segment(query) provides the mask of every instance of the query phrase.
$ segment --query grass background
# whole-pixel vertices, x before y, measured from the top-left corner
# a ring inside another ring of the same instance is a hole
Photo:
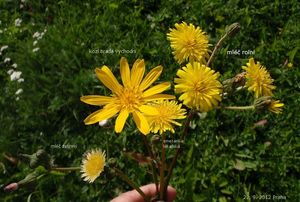
[[[242,28],[235,38],[227,40],[214,62],[212,67],[222,73],[222,81],[242,71],[240,66],[244,65],[250,56],[244,55],[237,56],[227,55],[227,50],[239,49],[244,50],[255,50],[254,58],[267,67],[275,81],[277,87],[275,97],[285,102],[284,112],[278,116],[270,113],[240,112],[217,110],[209,112],[205,118],[195,117],[193,122],[195,128],[191,129],[184,146],[186,150],[179,160],[170,184],[177,189],[177,201],[245,201],[243,197],[255,195],[285,196],[288,201],[300,201],[300,137],[299,133],[300,75],[298,68],[299,63],[300,31],[300,3],[295,0],[284,2],[276,0],[258,1],[221,0],[187,1],[180,0],[170,1],[163,0],[135,1],[104,1],[100,0],[79,2],[64,0],[54,2],[46,0],[24,1],[0,0],[0,46],[8,45],[7,49],[0,53],[0,152],[13,156],[23,153],[32,153],[42,148],[55,157],[55,163],[62,166],[76,166],[80,164],[82,155],[86,150],[99,147],[106,150],[108,157],[117,158],[117,165],[140,184],[146,184],[152,181],[144,168],[120,154],[123,148],[143,152],[142,138],[137,133],[130,121],[126,126],[126,131],[119,135],[113,132],[114,121],[110,121],[106,127],[92,126],[84,126],[83,119],[96,109],[79,101],[80,96],[92,94],[105,94],[109,93],[95,77],[94,68],[106,64],[118,75],[120,57],[125,56],[131,65],[137,58],[145,58],[147,70],[160,64],[164,66],[164,71],[159,80],[173,80],[176,71],[180,66],[174,61],[166,34],[175,23],[183,21],[200,26],[209,36],[213,46],[223,34],[226,26],[234,22],[239,22]],[[107,171],[93,185],[82,182],[79,172],[46,177],[27,187],[11,193],[0,193],[0,199],[4,201],[56,201],[108,201],[120,193],[131,189],[127,185]],[[0,185],[22,180],[31,170],[24,163],[12,164],[1,155],[0,160]],[[253,102],[253,94],[243,92],[223,104],[246,105]],[[136,50],[134,54],[90,54],[90,49]],[[11,81],[7,72],[15,62],[18,66],[16,70],[21,71],[24,82]],[[46,30],[44,36],[34,45],[34,33]],[[50,145],[76,145],[73,149],[57,149]],[[254,123],[267,118],[268,122],[264,127],[253,127]],[[288,68],[284,65],[286,60],[293,63],[293,68]],[[16,18],[22,19],[21,26],[15,26]],[[14,94],[20,87],[24,91],[18,96]],[[4,62],[5,58],[11,58],[11,62]],[[32,52],[35,47],[39,47],[38,52]]]

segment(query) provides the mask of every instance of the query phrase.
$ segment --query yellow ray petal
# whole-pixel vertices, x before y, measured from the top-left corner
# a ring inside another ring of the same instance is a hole
[[[147,115],[152,115],[154,116],[159,114],[158,110],[154,107],[152,106],[147,105],[143,105],[139,107],[139,110],[143,113]]]
[[[95,95],[87,95],[89,96],[84,96],[80,97],[80,100],[85,103],[87,104],[100,106],[105,105],[111,102],[113,98],[111,97]]]
[[[116,120],[115,127],[115,132],[120,133],[123,129],[125,123],[127,119],[129,114],[127,110],[122,110]]]
[[[158,66],[158,67],[153,68],[146,76],[143,80],[140,86],[141,91],[145,90],[146,89],[153,83],[156,81],[162,72],[163,68],[162,66]]]
[[[131,114],[133,114],[133,118],[135,123],[136,123],[136,125],[142,134],[146,135],[150,132],[150,128],[149,124],[144,116],[145,115],[143,115],[139,112],[137,111],[135,111]]]
[[[162,92],[168,89],[169,87],[170,89],[170,83],[168,82],[164,82],[162,83],[152,87],[144,92],[143,93],[143,97],[146,97],[154,95]]]
[[[117,80],[111,71],[107,66],[103,66],[101,69],[97,67],[95,71],[98,78],[103,84],[113,92],[117,94],[118,94],[122,91],[122,87]]]
[[[144,75],[145,69],[145,67],[144,60],[143,60],[137,59],[139,60],[136,60],[131,71],[131,82],[132,86],[139,86],[140,83]]]
[[[122,80],[124,86],[130,86],[131,81],[130,78],[130,69],[126,58],[124,57],[122,57],[120,61],[120,72]]]
[[[103,107],[105,108],[96,111],[89,115],[84,121],[85,124],[88,125],[93,124],[100,121],[111,118],[113,116],[119,112],[119,110],[115,107]]]
[[[151,96],[145,97],[144,96],[144,100],[147,101],[145,102],[158,100],[171,99],[175,99],[175,96],[166,94],[156,94]]]

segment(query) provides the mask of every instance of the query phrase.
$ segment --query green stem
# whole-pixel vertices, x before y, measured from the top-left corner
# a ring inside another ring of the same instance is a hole
[[[172,160],[170,167],[169,166],[167,174],[168,173],[166,177],[164,188],[163,188],[166,193],[167,189],[172,173],[177,161],[178,156],[182,149],[181,146],[179,146],[176,151],[175,155]],[[193,109],[189,112],[187,119],[185,123],[183,132],[180,137],[180,143],[182,143],[186,135],[187,135],[190,123],[194,114],[195,113]]]
[[[146,136],[144,135],[142,135],[144,143],[146,147],[147,151],[151,158],[151,163],[152,177],[156,186],[156,191],[158,194],[158,184],[157,173],[156,169],[155,162],[157,162],[156,156],[154,155],[153,151],[152,151]]]
[[[115,172],[119,177],[120,177],[126,182],[142,196],[145,202],[151,202],[148,196],[146,196],[144,192],[140,189],[138,185],[134,182],[125,174],[120,170],[119,169],[114,167],[109,167],[112,168]]]
[[[165,180],[164,176],[166,159],[165,142],[165,136],[166,135],[162,134],[162,151],[161,155],[160,172],[160,200],[165,200],[165,192],[166,190],[164,189],[165,185]]]
[[[236,110],[254,110],[255,108],[255,106],[253,105],[249,106],[226,106],[222,107],[225,109]]]
[[[221,47],[225,39],[227,38],[228,34],[226,33],[218,42],[214,48],[214,49],[208,61],[206,66],[207,66],[209,67],[218,51]]]
[[[50,169],[52,170],[50,171],[58,171],[65,172],[72,171],[76,171],[82,169],[79,167],[54,167]]]
[[[214,58],[220,48],[221,48],[222,44],[227,37],[233,37],[240,29],[240,25],[238,23],[234,23],[232,24],[227,28],[226,32],[221,38],[216,45],[207,63],[207,66],[211,66],[210,65]]]

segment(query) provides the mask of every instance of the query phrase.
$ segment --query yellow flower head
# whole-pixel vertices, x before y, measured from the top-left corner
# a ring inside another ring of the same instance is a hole
[[[102,150],[96,149],[98,150],[93,150],[86,153],[82,161],[81,169],[82,175],[83,180],[91,183],[94,182],[97,177],[99,177],[99,176],[104,169],[105,163],[105,152],[100,151]]]
[[[160,132],[159,133],[161,134],[168,130],[172,132],[173,133],[175,132],[173,127],[172,124],[179,126],[181,126],[181,124],[174,120],[179,119],[184,119],[186,116],[186,110],[181,108],[181,104],[178,105],[176,101],[171,101],[163,100],[161,101],[157,101],[150,105],[154,107],[159,111],[159,114],[150,116],[147,116],[148,122],[149,120],[150,128],[151,132],[156,133]]]
[[[268,108],[270,111],[277,114],[282,113],[282,107],[285,105],[282,103],[278,100],[274,101],[275,100],[272,100],[269,105]]]
[[[186,60],[190,62],[196,61],[199,62],[205,62],[209,57],[209,51],[208,47],[209,47],[207,35],[198,27],[196,27],[192,24],[188,24],[184,22],[180,23],[181,24],[176,23],[174,29],[170,28],[170,31],[167,35],[168,40],[171,42],[171,47],[176,60],[181,64]]]
[[[158,113],[154,107],[147,105],[148,102],[165,99],[174,99],[174,96],[160,93],[170,88],[170,82],[164,82],[152,87],[149,87],[158,79],[163,69],[162,65],[154,68],[148,73],[143,80],[145,69],[144,60],[139,59],[135,61],[131,70],[129,68],[126,58],[122,57],[120,61],[120,72],[123,86],[119,84],[119,83],[111,71],[106,65],[101,68],[96,68],[96,74],[99,80],[108,88],[113,92],[111,96],[90,95],[81,97],[81,101],[91,105],[104,106],[103,108],[91,114],[84,120],[85,124],[93,124],[103,120],[108,119],[119,113],[115,125],[115,130],[118,134],[122,131],[129,114],[133,114],[133,119],[139,130],[145,135],[150,132],[150,127],[144,115],[154,115]]]
[[[246,84],[245,84],[249,91],[254,91],[256,99],[257,98],[261,96],[271,96],[273,95],[272,90],[275,89],[275,86],[271,84],[274,82],[269,73],[264,66],[262,66],[258,61],[256,65],[255,62],[253,58],[251,58],[247,64],[247,66],[243,66],[242,68],[247,71],[246,72],[246,80],[247,78]]]
[[[195,108],[201,112],[206,112],[210,110],[214,107],[218,105],[218,102],[222,100],[220,94],[222,91],[222,84],[216,79],[219,77],[219,73],[216,72],[205,65],[196,62],[192,63],[189,63],[184,67],[176,72],[178,77],[174,80],[177,85],[175,85],[175,92],[179,93],[183,93],[179,98],[185,105],[191,108]]]

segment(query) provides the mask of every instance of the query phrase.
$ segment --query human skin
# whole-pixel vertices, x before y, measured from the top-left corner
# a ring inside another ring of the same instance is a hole
[[[133,191],[130,191],[123,193],[117,197],[111,200],[111,202],[144,202],[144,200],[142,196],[135,190],[131,190]],[[157,194],[156,188],[155,184],[151,184],[140,187],[140,188],[145,194],[147,196],[151,198],[151,197],[155,197]],[[173,202],[176,196],[176,191],[173,187],[169,186],[168,185],[167,194],[167,202]]]

